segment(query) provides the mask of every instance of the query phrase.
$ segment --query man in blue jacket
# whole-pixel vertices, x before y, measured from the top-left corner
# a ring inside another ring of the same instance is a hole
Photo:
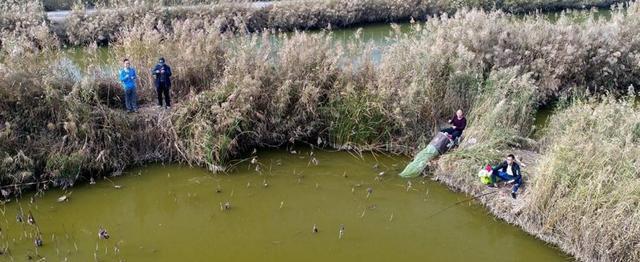
[[[164,58],[160,58],[157,64],[152,71],[152,75],[154,76],[155,80],[156,89],[158,97],[158,104],[161,108],[163,105],[163,95],[164,97],[165,107],[169,109],[171,105],[170,98],[171,77],[172,75],[171,68],[166,64]]]
[[[124,67],[119,72],[119,79],[121,82],[125,92],[125,105],[128,113],[137,111],[137,102],[136,85],[137,75],[135,69],[131,67],[130,62],[127,58],[123,60]]]
[[[503,181],[505,181],[510,184],[514,184],[512,188],[511,194],[512,198],[516,199],[516,194],[519,188],[522,184],[522,177],[520,167],[516,162],[514,154],[509,154],[504,162],[493,168],[493,171],[491,177],[494,188],[496,185],[496,177],[500,178]]]

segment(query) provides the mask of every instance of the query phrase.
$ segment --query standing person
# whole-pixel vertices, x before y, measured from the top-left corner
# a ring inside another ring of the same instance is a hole
[[[171,108],[170,95],[171,80],[170,78],[172,74],[171,69],[166,63],[165,65],[165,59],[161,57],[156,65],[152,71],[152,75],[154,76],[155,80],[156,89],[158,97],[158,104],[161,108],[163,105],[163,97],[164,95],[165,108]]]
[[[131,67],[130,62],[127,58],[123,60],[124,67],[119,72],[119,79],[121,82],[125,92],[125,106],[128,113],[137,112],[137,102],[136,85],[137,75],[135,69]]]
[[[516,162],[514,154],[509,154],[504,162],[493,168],[493,171],[491,176],[491,180],[493,184],[493,187],[496,187],[496,177],[500,178],[503,181],[505,181],[509,184],[515,184],[512,188],[511,194],[512,198],[516,199],[516,194],[519,188],[522,184],[522,177],[520,169],[520,165]]]
[[[450,135],[454,141],[459,137],[461,136],[463,131],[466,127],[467,123],[465,116],[464,118],[463,109],[458,109],[455,114],[448,122],[448,123],[452,125],[450,128],[446,128],[441,130],[441,131]]]

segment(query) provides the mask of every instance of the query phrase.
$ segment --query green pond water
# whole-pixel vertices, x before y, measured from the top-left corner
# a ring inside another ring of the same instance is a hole
[[[343,152],[315,152],[317,164],[312,163],[307,149],[294,154],[278,151],[257,154],[260,171],[248,161],[241,163],[231,173],[213,174],[199,168],[155,165],[127,171],[125,176],[74,187],[69,202],[58,203],[56,199],[64,193],[54,190],[34,198],[33,204],[25,197],[19,202],[13,201],[2,208],[0,248],[8,248],[8,253],[0,256],[0,261],[27,261],[27,256],[48,261],[565,261],[571,259],[558,250],[487,214],[485,208],[471,201],[455,205],[469,197],[449,190],[440,184],[423,178],[411,180],[412,186],[408,188],[408,181],[395,176],[407,162],[407,158],[367,154],[359,157]],[[25,214],[32,212],[37,226],[16,222],[16,215],[21,208]],[[32,241],[39,227],[45,245],[36,249]],[[98,239],[99,226],[106,227],[111,237],[107,240]],[[229,201],[231,208],[223,211],[221,204]],[[315,223],[318,233],[311,232]],[[341,224],[345,229],[339,238]],[[379,172],[387,172],[379,180]]]
[[[535,114],[533,126],[533,130],[530,138],[536,139],[541,138],[544,133],[545,129],[548,125],[551,116],[555,113],[556,109],[554,105],[549,105],[538,108]]]

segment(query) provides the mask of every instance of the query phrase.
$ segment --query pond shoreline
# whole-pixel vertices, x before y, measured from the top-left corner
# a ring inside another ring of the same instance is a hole
[[[438,129],[437,122],[461,107],[467,112],[470,123],[464,134],[477,143],[475,147],[462,146],[439,159],[438,166],[451,177],[450,186],[458,186],[470,194],[483,191],[475,174],[479,167],[498,161],[514,148],[532,150],[527,140],[540,104],[558,97],[580,100],[604,93],[622,95],[639,80],[638,69],[638,4],[634,3],[626,10],[616,9],[610,21],[597,21],[591,13],[586,23],[577,26],[565,18],[556,24],[542,17],[519,20],[501,12],[461,11],[454,17],[441,17],[416,27],[420,34],[403,34],[385,53],[385,58],[379,66],[343,67],[339,55],[347,53],[336,49],[329,34],[297,33],[285,39],[281,49],[260,45],[258,35],[235,38],[230,43],[214,26],[204,33],[197,24],[175,29],[159,46],[157,32],[150,32],[144,24],[138,24],[127,38],[115,45],[118,57],[129,57],[141,71],[152,67],[160,56],[170,57],[169,64],[177,69],[172,87],[175,105],[171,111],[148,107],[154,96],[153,78],[148,74],[140,78],[140,95],[146,107],[137,114],[125,114],[122,109],[122,87],[114,76],[97,70],[80,79],[67,72],[65,65],[50,62],[61,55],[54,46],[49,54],[28,48],[7,57],[1,84],[0,147],[3,157],[0,173],[4,183],[51,178],[74,181],[85,176],[107,174],[136,165],[155,161],[184,163],[215,169],[257,148],[276,147],[303,141],[324,146],[348,144],[359,145],[405,145],[410,149],[422,147]],[[568,244],[564,246],[582,260],[638,260],[640,252],[634,245],[640,242],[640,224],[638,220],[624,220],[608,214],[640,217],[633,198],[610,198],[636,191],[636,168],[625,163],[640,163],[633,156],[639,156],[640,126],[636,112],[623,107],[627,120],[614,113],[622,106],[605,104],[599,111],[608,113],[593,121],[590,106],[577,107],[571,111],[554,114],[542,141],[555,141],[566,146],[555,151],[542,147],[542,158],[551,167],[532,179],[547,178],[542,188],[525,185],[520,201],[531,200],[533,208],[516,209],[501,196],[487,206],[507,215],[522,211],[539,220],[527,221],[525,216],[514,214],[516,223],[538,223]],[[592,197],[589,193],[599,191],[603,184],[591,183],[590,175],[605,183],[608,190],[593,197],[613,203],[608,206],[573,204]],[[590,152],[605,164],[595,166],[583,152]],[[352,57],[370,61],[355,44]],[[587,240],[592,236],[582,232],[599,235],[599,247]],[[622,172],[607,171],[608,166],[626,166]],[[609,183],[615,179],[603,175],[616,175],[625,183]],[[575,226],[596,223],[594,229]],[[606,126],[618,126],[622,129],[606,130]],[[556,186],[563,187],[562,194],[556,194]],[[566,177],[578,182],[565,184]],[[617,132],[614,140],[609,132]],[[621,149],[628,153],[616,155]]]
[[[190,19],[195,16],[204,21],[216,21],[220,26],[220,30],[242,33],[269,30],[285,31],[312,30],[327,28],[352,28],[368,24],[408,22],[413,20],[424,21],[431,17],[446,14],[453,14],[461,8],[451,5],[419,1],[407,4],[390,2],[380,5],[374,3],[358,2],[351,3],[335,2],[329,3],[323,2],[301,5],[297,2],[260,2],[248,4],[226,4],[214,5],[158,7],[136,6],[126,9],[90,9],[87,13],[77,12],[48,12],[51,30],[64,44],[79,46],[91,44],[97,42],[104,45],[116,40],[123,24],[136,24],[152,17],[165,26],[165,30],[170,30],[175,22]],[[524,14],[538,12],[558,12],[564,10],[586,10],[594,8],[606,8],[626,2],[618,0],[602,0],[582,4],[560,1],[549,3],[513,3],[496,6],[495,2],[480,2],[464,8],[475,8],[485,10],[498,10],[514,14]]]
[[[4,220],[0,223],[4,236],[0,243],[12,251],[4,256],[18,258],[34,249],[31,239],[17,236],[32,232],[31,227],[20,227],[13,218],[18,213],[33,214],[45,243],[37,251],[48,260],[86,261],[92,254],[97,243],[102,248],[117,245],[119,252],[97,252],[99,261],[123,260],[144,261],[204,261],[214,259],[228,261],[251,261],[258,257],[264,261],[382,261],[427,259],[441,261],[464,261],[470,259],[507,261],[521,253],[533,253],[520,261],[565,261],[566,254],[523,232],[517,228],[495,219],[476,203],[454,204],[465,197],[438,183],[422,178],[413,179],[410,188],[407,181],[394,174],[406,162],[407,158],[368,153],[353,155],[346,152],[323,151],[299,145],[295,154],[282,150],[261,150],[250,156],[254,160],[241,163],[229,174],[212,174],[205,169],[171,164],[128,169],[123,176],[116,179],[96,179],[94,184],[78,186],[65,192],[57,190],[35,195],[32,202],[28,195],[5,206]],[[503,246],[502,241],[518,244],[498,257],[491,251]],[[96,237],[97,228],[107,229],[111,237],[108,241]],[[338,237],[339,225],[344,225],[346,232],[343,237]],[[459,246],[459,253],[439,246]],[[258,252],[237,252],[234,247]],[[330,247],[333,252],[326,252],[323,247]],[[271,241],[279,241],[276,249]],[[152,247],[158,252],[147,253]],[[406,252],[396,253],[404,247]],[[7,243],[14,235],[15,241]]]
[[[513,203],[508,195],[508,188],[504,187],[500,189],[493,189],[501,191],[497,195],[491,194],[487,197],[482,197],[472,201],[480,203],[489,214],[494,217],[516,226],[524,232],[535,237],[572,256],[577,254],[560,239],[554,238],[546,234],[537,226],[519,219],[522,197]],[[449,190],[469,196],[477,196],[489,192],[484,185],[480,185],[475,179],[470,182],[459,179],[465,175],[456,172],[456,170],[448,170],[440,165],[440,159],[436,159],[435,173],[431,174],[425,173],[425,178],[430,179],[445,187]],[[190,168],[200,166],[188,164],[180,161],[161,161],[157,159],[153,160],[147,160],[135,165],[128,166],[126,170],[139,170],[140,168],[158,165],[185,165]],[[325,151],[346,152],[357,155],[370,150],[366,149],[362,151],[357,150],[355,146],[340,146],[332,145],[325,148],[318,148],[318,150]],[[115,172],[108,176],[91,177],[92,180],[105,179],[116,185],[118,185],[108,178],[137,176],[133,173],[124,170]],[[524,151],[521,150],[515,153],[521,158],[524,154],[527,160],[527,164],[533,166],[539,156],[536,152]],[[70,187],[80,186],[85,187],[89,186],[89,176],[80,176],[87,179],[86,181],[80,180]],[[216,173],[221,172],[233,172],[233,170],[226,170],[222,167],[217,171],[212,171],[210,166],[208,172]],[[252,158],[247,158],[243,160],[239,159],[239,164]],[[308,144],[304,147],[313,148],[313,145]],[[397,176],[393,173],[390,173],[386,176]],[[30,190],[21,194],[35,192]],[[49,187],[49,191],[55,189],[55,187]],[[287,149],[287,154],[291,154]],[[313,178],[313,174],[308,177]],[[120,188],[119,184],[116,188]],[[295,148],[300,150],[300,147]],[[277,150],[284,150],[284,148]]]
[[[508,223],[517,226],[523,231],[547,243],[557,247],[573,257],[579,258],[579,253],[562,239],[555,238],[546,232],[538,225],[526,220],[521,217],[524,199],[529,196],[525,193],[529,182],[532,181],[531,176],[537,175],[530,170],[534,168],[541,155],[533,151],[521,150],[517,150],[513,152],[518,158],[524,158],[527,167],[523,169],[525,180],[525,184],[520,190],[519,197],[515,200],[509,195],[510,191],[510,186],[506,185],[499,185],[499,188],[490,188],[480,183],[475,174],[467,174],[456,168],[454,163],[449,163],[445,161],[436,167],[432,179],[442,184],[451,190],[456,192],[460,192],[470,196],[476,196],[485,194],[489,192],[498,191],[498,194],[491,194],[487,196],[476,199],[491,215]]]
[[[443,161],[439,158],[434,161],[435,165],[431,167],[430,172],[423,175],[437,182],[452,191],[462,193],[470,197],[482,195],[493,190],[499,190],[498,194],[490,194],[486,197],[482,197],[474,200],[478,202],[494,217],[516,226],[525,232],[579,259],[581,255],[562,239],[555,238],[538,225],[521,217],[522,202],[526,196],[527,185],[521,190],[520,197],[516,200],[512,200],[508,193],[510,188],[505,186],[498,189],[488,189],[475,178],[475,174],[463,174],[457,168],[452,168],[447,160]],[[192,167],[202,167],[213,173],[233,171],[221,166],[204,166],[188,162],[165,159],[166,156],[149,156],[145,159],[138,159],[135,164],[127,164],[127,170],[153,165],[172,165],[177,164]],[[386,148],[374,147],[361,148],[354,145],[344,145],[328,144],[324,147],[316,147],[320,150],[340,152],[348,152],[355,155],[371,151],[380,150],[385,153],[407,156],[406,151],[412,149],[404,147],[390,147]],[[532,151],[518,149],[514,152],[519,159],[523,159],[528,167],[524,172],[530,182],[532,174],[530,170],[536,165],[540,154]],[[94,176],[87,173],[79,176],[71,183],[70,187],[81,186],[87,186],[90,177],[95,179],[124,176],[132,176],[124,170],[116,170],[109,175],[105,174],[98,176]],[[142,117],[148,118],[150,114],[158,114],[158,120],[171,116],[160,111],[154,107],[143,109]],[[298,141],[302,144],[312,148],[315,146],[310,142]],[[288,154],[290,145],[282,145],[280,150],[287,149]],[[236,159],[241,163],[250,159]],[[139,115],[132,117],[142,119]],[[398,150],[406,152],[398,154]],[[56,188],[50,186],[50,190]],[[231,164],[232,168],[236,164]],[[397,174],[387,174],[393,176]]]

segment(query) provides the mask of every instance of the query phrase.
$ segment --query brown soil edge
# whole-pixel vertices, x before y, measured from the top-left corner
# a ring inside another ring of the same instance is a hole
[[[432,179],[447,186],[451,190],[467,194],[470,196],[476,196],[496,190],[500,192],[496,194],[492,194],[476,199],[479,202],[488,210],[491,215],[519,228],[525,232],[547,243],[556,247],[570,256],[581,261],[589,261],[593,260],[578,253],[576,248],[568,243],[562,238],[544,230],[540,224],[533,223],[534,220],[524,215],[522,211],[529,196],[527,190],[528,182],[532,176],[536,176],[535,171],[540,154],[532,151],[524,150],[513,150],[513,154],[526,165],[522,167],[524,183],[519,192],[517,199],[512,199],[510,195],[510,186],[499,185],[497,189],[489,188],[481,183],[476,173],[470,174],[464,174],[459,170],[454,167],[455,163],[440,163],[443,161],[438,161]],[[479,165],[478,170],[482,169]]]

